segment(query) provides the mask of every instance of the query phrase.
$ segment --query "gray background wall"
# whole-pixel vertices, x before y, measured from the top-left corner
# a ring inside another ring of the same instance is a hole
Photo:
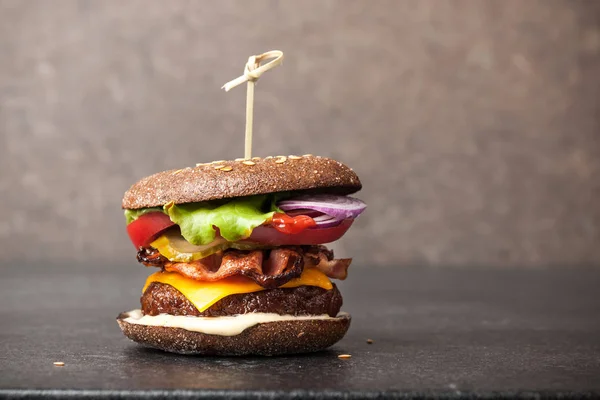
[[[240,157],[243,153],[245,89],[221,92],[220,85],[239,75],[248,56],[276,48],[286,52],[286,64],[264,76],[257,89],[255,124],[255,155],[314,153],[337,158],[355,168],[365,185],[359,196],[369,204],[369,210],[335,248],[340,255],[354,255],[357,265],[443,265],[520,266],[600,264],[600,102],[600,1],[219,1],[86,1],[0,0],[0,266],[8,269],[13,261],[79,263],[83,267],[103,262],[135,265],[133,248],[127,240],[120,206],[121,195],[135,180],[159,170],[182,167],[205,161]]]

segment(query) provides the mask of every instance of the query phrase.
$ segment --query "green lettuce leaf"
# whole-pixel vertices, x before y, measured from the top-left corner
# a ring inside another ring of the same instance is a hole
[[[129,224],[137,219],[142,215],[153,212],[164,212],[162,207],[154,207],[150,208],[146,208],[133,210],[127,209],[124,212],[125,217],[126,219],[126,223]]]
[[[164,206],[165,211],[173,222],[180,227],[183,237],[189,242],[196,245],[205,245],[210,243],[216,238],[216,232],[213,226],[218,228],[222,237],[231,242],[240,240],[249,237],[255,227],[259,226],[271,219],[277,209],[273,200],[269,202],[267,196],[252,196],[250,197],[237,198],[225,203],[219,202],[194,203],[178,205],[171,203]]]

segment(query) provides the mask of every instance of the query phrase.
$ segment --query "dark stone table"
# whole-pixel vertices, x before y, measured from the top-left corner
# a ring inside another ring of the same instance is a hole
[[[511,396],[532,397],[541,394],[556,396],[599,396],[600,390],[600,269],[571,268],[532,270],[396,268],[352,268],[349,280],[340,285],[345,298],[344,310],[353,314],[353,322],[347,337],[328,351],[310,355],[270,358],[207,358],[173,355],[143,348],[125,338],[114,320],[120,311],[136,308],[144,278],[150,271],[133,264],[122,268],[101,267],[93,268],[3,265],[0,285],[0,397],[22,398],[49,395],[65,397],[116,397],[159,398],[168,393],[176,397],[345,398]],[[341,353],[351,353],[351,359],[338,359]],[[54,361],[64,361],[64,367],[53,366]]]

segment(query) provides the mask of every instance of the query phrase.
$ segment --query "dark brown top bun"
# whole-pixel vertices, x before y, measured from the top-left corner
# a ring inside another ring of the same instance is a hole
[[[324,157],[307,155],[305,156],[284,156],[261,158],[255,157],[250,160],[218,161],[177,170],[164,171],[145,178],[136,183],[126,192],[122,201],[122,207],[126,209],[137,209],[164,205],[170,202],[180,204],[289,191],[305,190],[344,195],[359,191],[362,187],[360,180],[354,171],[340,162]]]

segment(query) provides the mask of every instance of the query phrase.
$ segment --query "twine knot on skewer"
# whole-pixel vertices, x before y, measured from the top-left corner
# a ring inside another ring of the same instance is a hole
[[[261,76],[265,72],[281,64],[284,57],[282,51],[276,50],[272,50],[259,55],[250,56],[245,66],[243,75],[229,82],[222,86],[222,87],[226,92],[246,82],[256,82]],[[262,65],[259,64],[266,60],[272,60]]]

